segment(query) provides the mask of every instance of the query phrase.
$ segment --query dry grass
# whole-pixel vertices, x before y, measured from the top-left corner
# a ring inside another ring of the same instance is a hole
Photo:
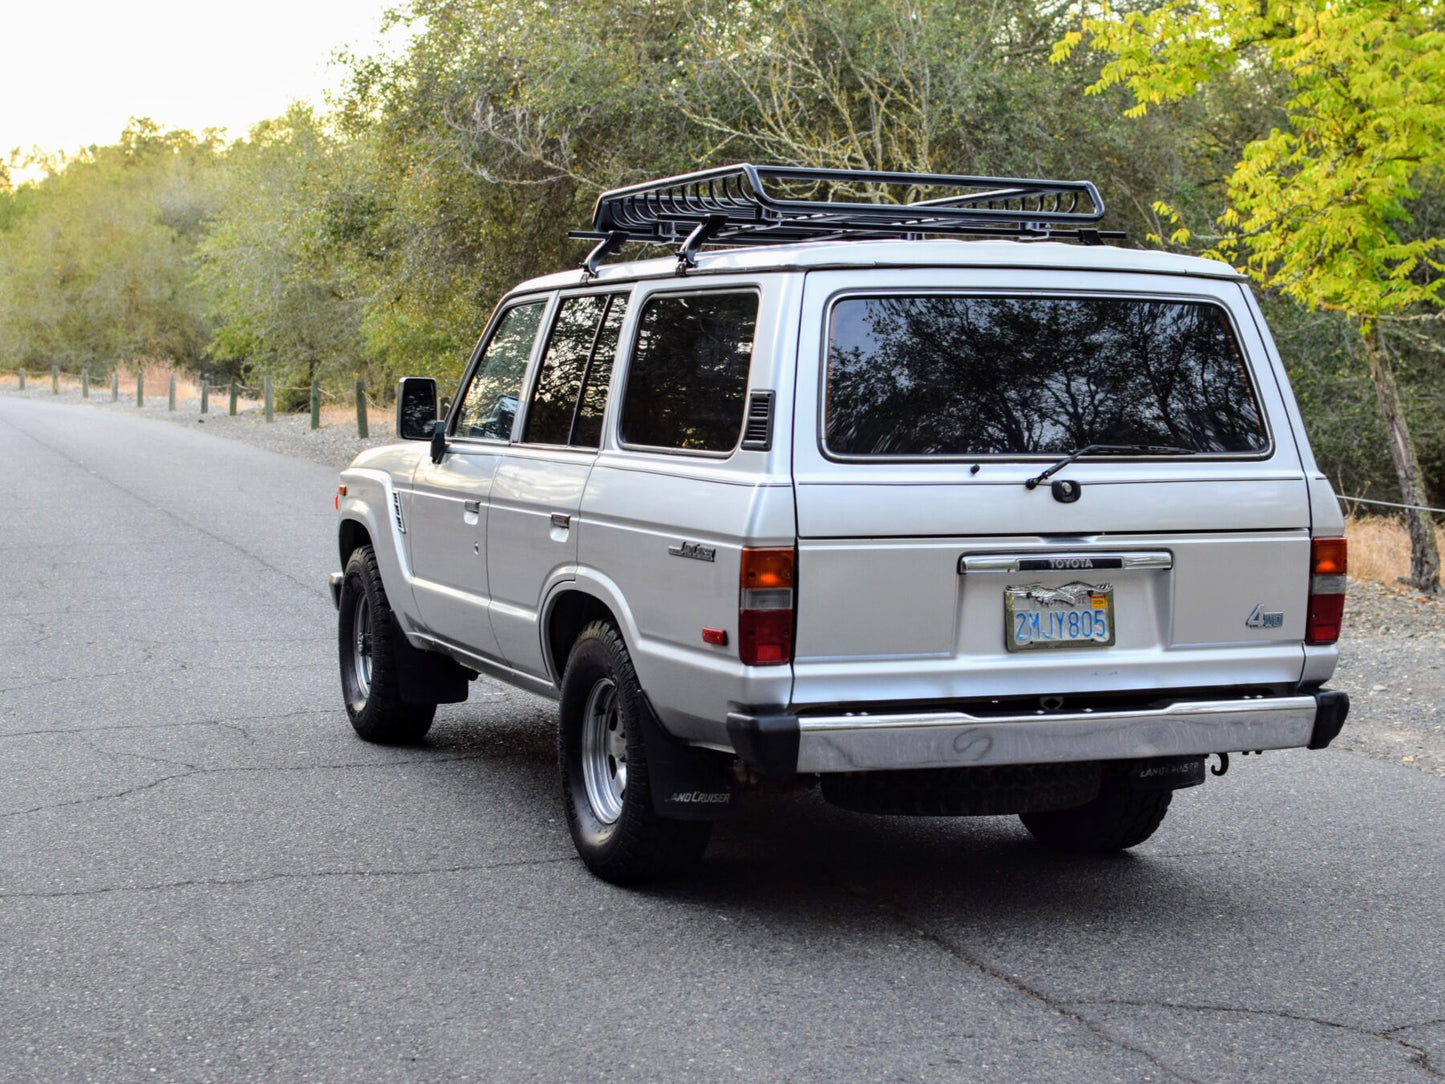
[[[1393,587],[1397,579],[1408,575],[1410,563],[1410,542],[1404,522],[1391,517],[1362,515],[1348,518],[1346,532],[1349,543],[1348,559],[1350,576],[1357,580],[1379,582]],[[1445,553],[1445,528],[1436,527],[1437,544]]]
[[[128,367],[117,367],[121,395],[134,396],[138,371],[144,376],[145,397],[165,397],[168,393],[169,380],[173,371],[176,377],[178,399],[200,398],[200,383],[193,375],[162,365],[147,365],[143,367],[133,365]],[[214,387],[211,394],[217,394]]]

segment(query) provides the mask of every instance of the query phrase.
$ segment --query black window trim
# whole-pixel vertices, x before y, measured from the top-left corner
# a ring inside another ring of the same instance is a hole
[[[520,447],[539,448],[597,454],[606,436],[605,424],[606,412],[611,406],[612,399],[609,395],[604,413],[602,440],[597,447],[580,446],[571,442],[575,436],[582,398],[597,358],[596,354],[598,343],[615,299],[620,296],[625,297],[630,305],[634,283],[628,282],[620,285],[614,283],[590,289],[559,291],[555,294],[555,303],[545,316],[545,334],[539,336],[540,347],[530,361],[524,388],[526,406],[518,408],[522,426],[515,431],[520,435],[525,435],[545,354],[560,315],[562,305],[570,299],[589,296],[604,296],[608,298],[602,317],[594,331],[593,341],[569,428],[569,443],[561,444],[521,439],[510,442]],[[614,368],[618,355],[614,352]]]
[[[549,326],[549,317],[556,305],[556,290],[505,296],[495,308],[464,369],[463,376],[446,418],[446,438],[448,445],[478,446],[492,448],[507,446],[512,443],[510,433],[507,439],[457,435],[456,427],[465,396],[481,359],[505,316],[514,309],[530,304],[543,304],[543,310],[539,332],[532,345],[523,375],[523,388],[529,387],[531,373],[537,361],[540,342],[544,341],[540,331],[542,327]],[[516,431],[515,417],[512,432]]]
[[[828,349],[836,306],[843,301],[893,297],[953,296],[962,297],[1033,297],[1053,300],[1071,298],[1183,302],[1209,305],[1224,311],[1248,375],[1250,393],[1266,435],[1266,447],[1258,453],[1196,452],[1188,456],[1110,455],[1108,461],[1151,462],[1244,461],[1267,461],[1275,456],[1277,449],[1270,415],[1261,400],[1259,372],[1240,332],[1240,325],[1229,305],[1217,297],[1183,292],[1151,292],[1098,289],[1031,287],[956,287],[904,286],[891,288],[845,287],[830,295],[825,302],[817,369],[817,397],[816,442],[823,459],[836,463],[916,464],[920,463],[1029,462],[1056,462],[1060,453],[981,453],[961,455],[865,455],[833,452],[826,444]]]
[[[761,283],[750,281],[679,289],[659,289],[646,292],[631,314],[633,326],[623,358],[623,371],[614,413],[614,422],[618,447],[633,452],[720,461],[730,460],[739,451],[746,422],[747,395],[752,389],[752,364],[757,358],[757,337],[763,309],[763,288]],[[754,331],[754,346],[750,361],[748,378],[744,387],[744,409],[739,421],[738,432],[732,447],[725,451],[686,449],[630,443],[623,440],[621,430],[621,411],[627,395],[637,343],[640,333],[642,315],[647,305],[657,298],[682,297],[729,293],[750,293],[757,299],[758,307]]]

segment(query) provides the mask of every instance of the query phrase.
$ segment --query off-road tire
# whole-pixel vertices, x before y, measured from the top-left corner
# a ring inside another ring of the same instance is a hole
[[[395,638],[401,635],[390,609],[372,546],[357,547],[346,564],[340,595],[338,635],[342,690],[348,716],[357,734],[366,741],[387,744],[409,744],[421,741],[431,726],[437,705],[406,702],[401,698]]]
[[[558,752],[564,810],[577,852],[592,873],[614,884],[635,884],[678,876],[697,867],[712,831],[710,822],[677,820],[660,816],[653,807],[642,717],[649,709],[620,632],[608,621],[595,621],[586,626],[573,644],[562,680]],[[599,754],[594,741],[610,733],[622,757],[610,758]],[[589,796],[587,770],[594,769],[593,787],[598,797]],[[623,769],[620,787],[617,768]]]
[[[1131,790],[1122,778],[1106,776],[1098,797],[1085,804],[1071,809],[1019,814],[1023,825],[1039,842],[1053,849],[1070,852],[1113,852],[1136,846],[1151,837],[1162,822],[1170,805],[1173,791]]]

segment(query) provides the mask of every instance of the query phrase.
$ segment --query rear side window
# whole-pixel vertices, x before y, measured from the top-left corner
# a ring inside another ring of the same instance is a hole
[[[627,294],[566,296],[559,307],[540,366],[523,434],[524,442],[596,448],[600,445],[601,425],[621,323],[626,310]]]
[[[543,355],[526,422],[523,440],[527,442],[561,445],[568,445],[583,379],[596,341],[598,328],[608,303],[607,295],[587,295],[563,298]]]
[[[757,319],[758,297],[754,291],[657,296],[650,299],[642,310],[621,411],[621,439],[623,444],[701,452],[729,452],[736,447],[741,431]]]
[[[1065,454],[1088,444],[1167,444],[1205,453],[1255,454],[1268,449],[1268,437],[1241,350],[1223,307],[1201,302],[1107,298],[926,295],[844,299],[833,306],[829,336],[824,427],[826,449],[833,454],[857,456],[959,456],[1005,454]]]
[[[541,321],[545,305],[541,301],[514,306],[503,315],[476,368],[463,398],[455,431],[457,437],[509,440],[520,395],[523,376]]]

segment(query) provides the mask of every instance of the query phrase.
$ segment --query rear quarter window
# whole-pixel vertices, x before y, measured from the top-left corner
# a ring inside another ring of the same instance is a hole
[[[704,453],[729,453],[736,447],[741,431],[760,300],[754,290],[652,296],[641,310],[620,413],[620,439],[624,445]]]
[[[831,454],[843,456],[956,456],[1065,454],[1088,444],[1169,444],[1205,454],[1261,454],[1269,448],[1268,434],[1235,331],[1224,308],[1214,303],[1166,299],[933,294],[842,298],[832,307],[827,348],[824,447]]]

